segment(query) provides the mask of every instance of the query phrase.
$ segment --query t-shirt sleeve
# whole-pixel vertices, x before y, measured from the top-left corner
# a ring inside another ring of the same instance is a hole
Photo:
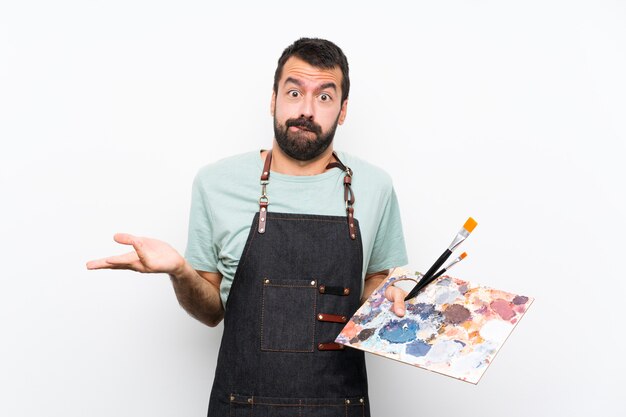
[[[192,186],[192,191],[187,244],[185,254],[185,258],[194,269],[209,272],[217,272],[218,258],[214,237],[212,222],[211,210],[208,203],[207,192],[202,180],[203,177],[201,169],[195,176]]]
[[[369,264],[367,268],[367,274],[378,272],[400,266],[406,265],[408,261],[402,227],[400,212],[397,197],[394,189],[391,186],[391,190],[384,206],[380,223],[376,235]]]

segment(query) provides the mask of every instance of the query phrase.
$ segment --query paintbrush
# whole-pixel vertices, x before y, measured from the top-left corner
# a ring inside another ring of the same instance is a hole
[[[473,231],[477,224],[477,222],[471,217],[469,217],[448,248],[431,267],[422,278],[404,299],[406,301],[414,297],[421,290],[432,281],[431,277],[435,274],[452,253],[469,235]]]
[[[452,267],[462,260],[467,256],[467,252],[463,252],[460,256],[451,261],[451,262],[430,278],[429,283],[437,279],[438,278],[446,272]],[[428,283],[425,283],[425,285],[428,285]]]

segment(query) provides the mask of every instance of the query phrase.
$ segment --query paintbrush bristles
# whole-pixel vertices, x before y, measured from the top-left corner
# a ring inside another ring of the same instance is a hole
[[[470,233],[472,232],[477,225],[477,222],[471,217],[469,217],[467,221],[465,223],[463,227],[466,230]]]
[[[451,262],[444,268],[444,271],[447,270],[464,259],[467,255],[466,251],[465,253],[464,251],[460,256],[456,258]]]

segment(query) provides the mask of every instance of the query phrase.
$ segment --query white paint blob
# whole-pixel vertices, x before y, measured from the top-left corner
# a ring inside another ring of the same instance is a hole
[[[481,337],[486,340],[499,343],[503,343],[513,329],[513,325],[507,322],[503,321],[496,320],[492,320],[485,323],[483,327],[479,331]]]

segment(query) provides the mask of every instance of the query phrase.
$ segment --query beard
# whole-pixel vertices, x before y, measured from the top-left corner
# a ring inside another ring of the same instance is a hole
[[[288,119],[284,125],[280,124],[274,116],[274,132],[275,138],[280,148],[285,154],[294,159],[301,161],[309,161],[314,159],[320,155],[329,147],[333,140],[338,123],[339,114],[333,125],[325,134],[320,125],[306,118]],[[288,131],[291,126],[296,126],[302,128],[295,132]]]

